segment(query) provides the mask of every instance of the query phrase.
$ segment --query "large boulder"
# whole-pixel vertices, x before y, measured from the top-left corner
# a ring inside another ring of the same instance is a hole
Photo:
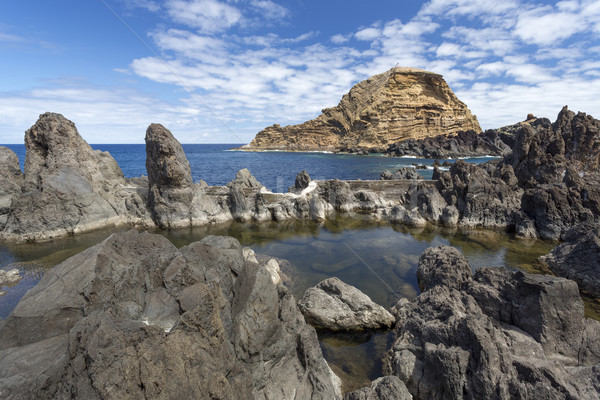
[[[500,398],[558,399],[573,398],[599,399],[600,372],[600,322],[584,318],[584,308],[575,282],[554,276],[533,275],[501,268],[481,268],[471,278],[465,268],[469,264],[454,250],[447,247],[426,250],[419,261],[420,283],[425,291],[411,302],[403,300],[396,305],[396,339],[389,353],[386,370],[403,380],[415,399],[465,399]]]
[[[376,304],[366,295],[356,288],[343,282],[337,278],[333,277],[322,281],[315,286],[306,290],[302,299],[299,303],[299,307],[307,322],[315,327],[332,331],[359,331],[371,329],[383,329],[391,327],[395,321],[393,316],[381,306]]]
[[[271,273],[266,268],[245,260],[239,243],[232,238],[214,236],[178,249],[162,236],[132,231],[113,235],[101,243],[71,258],[47,272],[38,285],[27,293],[9,316],[0,326],[0,398],[12,399],[118,398],[123,399],[154,398],[197,398],[230,399],[279,398],[338,399],[332,382],[332,374],[323,357],[313,328],[305,324],[292,296],[281,284],[274,285]]]
[[[25,134],[26,155],[22,188],[21,192],[14,196],[2,236],[6,239],[27,240],[31,241],[48,239],[57,236],[62,236],[113,224],[120,224],[144,221],[145,213],[144,202],[136,190],[128,187],[121,170],[113,158],[106,152],[94,151],[79,134],[74,124],[59,114],[45,112]]]
[[[565,236],[565,242],[557,246],[548,254],[540,258],[553,272],[560,276],[576,281],[580,288],[590,293],[595,297],[600,298],[600,227],[596,224],[581,224],[569,230]]]

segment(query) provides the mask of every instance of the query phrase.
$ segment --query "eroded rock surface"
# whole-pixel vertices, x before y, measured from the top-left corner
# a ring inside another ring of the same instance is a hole
[[[403,382],[397,376],[384,376],[386,377],[379,378],[372,382],[371,386],[349,393],[344,396],[344,400],[410,400],[413,398]]]
[[[435,399],[528,398],[533,399],[599,399],[600,369],[600,322],[584,318],[583,305],[575,282],[554,276],[533,275],[501,268],[481,268],[473,275],[467,272],[468,264],[455,249],[447,247],[426,249],[419,262],[419,283],[425,291],[413,301],[403,300],[396,305],[396,339],[389,353],[388,370],[402,380],[416,399]]]
[[[380,173],[380,180],[388,180],[409,179],[417,179],[415,180],[423,179],[423,176],[417,172],[416,168],[407,167],[403,167],[393,172],[386,170]]]
[[[0,323],[0,398],[7,399],[117,398],[122,399],[155,398],[187,398],[240,399],[273,398],[338,399],[330,371],[322,356],[314,329],[306,325],[289,292],[280,284],[275,285],[267,268],[245,260],[239,243],[231,237],[209,237],[178,250],[163,236],[131,231],[112,235],[103,242],[64,262],[47,273],[36,287],[28,292],[8,318]]]
[[[0,146],[0,231],[3,229],[7,221],[12,205],[13,198],[17,196],[21,192],[21,188],[23,179],[23,174],[20,168],[18,156],[13,151],[6,147]]]
[[[478,121],[471,113],[465,104],[457,98],[440,75],[412,68],[393,68],[386,72],[372,77],[355,85],[341,100],[336,107],[324,109],[320,116],[303,124],[283,127],[274,125],[261,131],[246,148],[253,149],[322,150],[368,149],[379,149],[384,150],[392,143],[411,138],[421,138],[470,130],[481,131]]]
[[[307,289],[299,303],[299,307],[307,322],[315,327],[332,331],[358,331],[372,329],[382,329],[391,327],[395,321],[393,316],[381,306],[376,304],[366,295],[356,288],[343,282],[337,278],[333,277],[322,281],[314,287]]]
[[[117,163],[107,152],[95,151],[82,139],[73,123],[59,114],[45,112],[25,134],[25,144],[27,152],[21,191],[13,196],[2,236],[7,239],[36,240],[66,235],[104,226],[129,222],[143,223],[145,215],[145,203],[136,189],[129,188]]]
[[[565,242],[557,246],[548,254],[541,257],[541,261],[547,265],[553,272],[559,275],[573,280],[577,282],[580,288],[588,292],[594,296],[600,299],[600,227],[596,224],[581,224],[569,230],[565,236]]]

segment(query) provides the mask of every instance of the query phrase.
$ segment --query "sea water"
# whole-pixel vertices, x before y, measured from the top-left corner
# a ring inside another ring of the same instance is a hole
[[[265,186],[272,191],[287,192],[288,187],[293,185],[298,172],[306,170],[313,179],[361,179],[365,180],[379,179],[379,174],[385,170],[393,171],[401,167],[420,165],[425,168],[418,171],[427,179],[431,179],[433,169],[432,165],[434,160],[429,159],[388,157],[382,154],[373,154],[366,156],[347,154],[336,154],[317,152],[292,152],[270,151],[259,152],[233,151],[240,144],[182,144],[183,149],[190,163],[194,182],[203,180],[210,185],[223,185],[235,178],[237,171],[245,167]],[[146,162],[145,144],[91,144],[92,148],[109,152],[117,162],[127,178],[136,177],[147,174],[145,163]],[[14,151],[19,157],[22,169],[25,157],[25,145],[5,145]],[[491,157],[465,159],[469,162],[480,163],[491,159]]]

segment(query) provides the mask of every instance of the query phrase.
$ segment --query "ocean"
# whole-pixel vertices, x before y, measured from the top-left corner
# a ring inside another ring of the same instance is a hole
[[[271,191],[286,192],[288,187],[293,185],[298,172],[306,170],[313,179],[379,179],[379,174],[386,169],[392,171],[404,166],[423,165],[427,168],[418,171],[427,179],[431,179],[433,171],[432,165],[434,160],[413,158],[393,158],[380,154],[362,156],[347,154],[335,154],[319,152],[287,152],[275,151],[257,152],[229,151],[242,144],[183,144],[182,146],[190,163],[194,181],[204,180],[210,185],[223,185],[235,178],[236,172],[245,167],[265,186]],[[145,165],[145,144],[91,144],[92,148],[109,152],[118,163],[127,178],[147,175]],[[19,157],[22,169],[25,157],[25,145],[4,145],[14,151]],[[466,159],[466,161],[480,163],[492,158],[480,158]]]

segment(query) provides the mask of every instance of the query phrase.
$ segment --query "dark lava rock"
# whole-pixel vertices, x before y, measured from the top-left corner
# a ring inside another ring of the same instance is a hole
[[[82,139],[73,123],[59,114],[45,112],[25,134],[26,155],[22,190],[14,196],[2,236],[7,239],[35,241],[75,233],[113,224],[120,224],[142,219],[145,214],[144,202],[136,191],[125,189],[125,180],[121,170],[115,161],[107,152],[95,151]],[[9,168],[16,173],[16,168]]]
[[[195,191],[191,174],[191,167],[180,144],[173,136],[170,131],[160,124],[151,124],[147,129],[145,138],[146,146],[146,166],[148,174],[149,189],[148,204],[153,219],[157,226],[164,228],[190,224],[192,207]]]
[[[13,151],[6,147],[0,146],[0,232],[7,222],[11,207],[13,198],[17,196],[21,191],[21,187],[23,179],[23,174],[20,168],[18,156]]]
[[[178,249],[162,236],[131,231],[112,235],[101,243],[67,260],[46,273],[38,285],[27,293],[7,319],[0,323],[0,398],[13,399],[190,398],[233,399],[278,398],[334,399],[338,397],[332,383],[331,371],[323,358],[314,329],[306,324],[291,295],[281,284],[274,285],[270,274],[265,268],[244,260],[239,242],[232,238],[214,236]]]
[[[371,329],[375,330],[391,327],[395,321],[393,316],[381,306],[373,302],[369,297],[353,286],[349,285],[334,277],[322,281],[314,287],[307,289],[298,305],[307,322],[317,328],[333,331],[358,331]]]
[[[442,135],[420,139],[410,139],[390,145],[386,151],[388,154],[400,157],[403,156],[411,156],[423,158],[440,159],[463,157],[500,156],[510,153],[513,139],[512,131],[511,133],[508,128],[503,128],[496,130],[490,130],[483,133],[478,133],[474,131],[467,131],[459,132],[454,135]]]
[[[419,262],[420,281],[437,283],[424,285],[425,291],[411,302],[404,299],[397,304],[396,340],[390,351],[386,369],[404,381],[415,399],[490,399],[519,398],[542,399],[598,399],[600,379],[600,322],[584,318],[584,308],[575,282],[554,276],[534,275],[502,268],[483,268],[476,271],[471,279],[466,272],[467,261],[459,258],[455,250],[446,247],[425,250]]]
[[[290,187],[289,191],[293,193],[301,193],[304,189],[308,187],[309,183],[311,182],[311,178],[306,170],[302,170],[302,171],[298,173],[296,177],[294,186]]]
[[[404,167],[399,169],[392,173],[391,171],[387,170],[383,171],[380,175],[380,180],[391,180],[414,179],[423,179],[423,176],[417,172],[415,168],[408,167]]]
[[[356,391],[348,393],[344,396],[344,400],[410,400],[413,398],[403,382],[397,376],[384,376],[373,381],[370,387],[366,387]]]
[[[600,298],[600,227],[596,224],[582,224],[576,226],[567,232],[565,236],[565,242],[556,247],[548,254],[540,258],[553,272],[559,275],[573,280],[577,282],[580,288],[588,292],[594,296]]]
[[[234,180],[230,181],[227,185],[228,187],[245,188],[252,188],[259,189],[264,186],[252,175],[248,169],[245,168],[238,171]]]

